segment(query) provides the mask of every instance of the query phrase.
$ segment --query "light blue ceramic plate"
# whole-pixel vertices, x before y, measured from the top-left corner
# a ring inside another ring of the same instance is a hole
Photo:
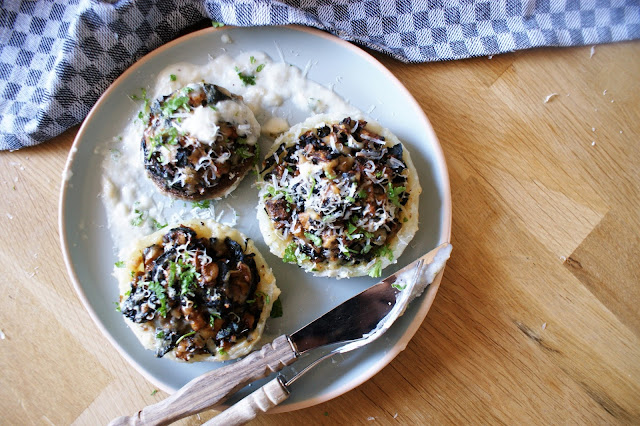
[[[111,273],[116,258],[111,237],[106,226],[106,214],[100,198],[102,158],[97,147],[116,136],[137,112],[138,106],[128,100],[128,96],[147,86],[166,65],[182,61],[201,64],[224,51],[232,55],[251,50],[265,51],[276,62],[282,57],[287,62],[304,70],[311,63],[307,77],[328,87],[397,135],[411,152],[423,190],[420,200],[420,228],[414,240],[395,265],[382,271],[386,276],[450,238],[451,220],[451,201],[447,170],[441,149],[429,122],[414,98],[390,72],[371,56],[353,45],[320,31],[301,27],[275,27],[235,28],[229,27],[195,32],[165,45],[138,61],[109,88],[96,104],[79,131],[68,159],[60,200],[60,229],[62,250],[69,273],[80,297],[91,316],[108,339],[137,370],[157,387],[171,393],[202,373],[221,366],[213,363],[185,364],[155,358],[152,352],[144,350],[113,307],[118,295],[117,284]],[[374,283],[370,277],[342,280],[313,277],[271,255],[260,234],[255,217],[257,190],[251,187],[253,178],[247,178],[226,201],[239,213],[238,228],[255,241],[273,269],[282,292],[284,316],[268,321],[266,334],[272,336],[293,331]],[[289,411],[317,404],[347,392],[370,378],[384,367],[405,347],[424,319],[434,299],[440,280],[440,275],[427,292],[412,304],[407,311],[384,336],[367,347],[323,363],[292,386],[292,396],[275,411]],[[241,391],[230,403],[255,389],[258,383]],[[221,34],[228,34],[234,42],[227,44],[222,42]],[[302,360],[292,368],[299,369],[309,360]]]

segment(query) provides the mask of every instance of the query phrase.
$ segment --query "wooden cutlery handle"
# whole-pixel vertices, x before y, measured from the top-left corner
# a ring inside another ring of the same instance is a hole
[[[254,352],[240,361],[204,374],[192,380],[174,394],[162,401],[144,408],[132,416],[125,416],[114,419],[109,425],[164,425],[208,409],[223,401],[229,396],[249,383],[269,375],[292,363],[297,357],[286,335],[278,336],[272,343],[263,346],[260,351]]]
[[[278,378],[275,378],[257,390],[204,424],[204,426],[229,426],[245,424],[255,418],[258,414],[263,413],[276,406],[289,397],[289,392]]]

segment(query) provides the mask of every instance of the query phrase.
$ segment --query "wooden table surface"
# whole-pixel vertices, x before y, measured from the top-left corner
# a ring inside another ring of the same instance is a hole
[[[376,55],[407,87],[428,115],[444,150],[450,175],[453,203],[453,253],[431,311],[406,350],[371,380],[338,398],[301,411],[258,417],[253,425],[342,424],[640,424],[640,42],[629,42],[591,47],[534,50],[454,62],[408,65]],[[4,240],[0,250],[2,272],[0,307],[0,409],[3,424],[105,424],[116,415],[129,414],[166,396],[148,383],[113,348],[92,323],[67,276],[59,246],[58,201],[62,170],[77,127],[46,143],[16,152],[0,152],[0,230]],[[216,414],[212,411],[184,420],[182,424],[199,424]]]

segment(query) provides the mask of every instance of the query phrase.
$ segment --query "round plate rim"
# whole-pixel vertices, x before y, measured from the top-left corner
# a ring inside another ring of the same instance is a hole
[[[66,211],[65,205],[68,189],[66,176],[69,176],[77,148],[94,114],[105,99],[109,97],[116,87],[151,59],[164,51],[193,38],[208,36],[209,32],[222,31],[229,26],[220,28],[207,28],[184,35],[153,50],[127,68],[107,89],[96,102],[86,117],[77,133],[65,163],[58,204],[58,221],[61,249],[66,269],[78,296],[94,323],[117,351],[146,379],[165,392],[171,394],[178,390],[167,386],[146,372],[142,365],[131,357],[111,334],[99,318],[87,297],[73,266],[67,238],[67,231],[64,218]],[[288,25],[281,27],[291,30],[305,32],[337,44],[362,57],[384,74],[402,90],[404,96],[418,113],[428,131],[427,139],[433,141],[434,158],[436,166],[434,171],[440,178],[442,201],[442,209],[444,216],[441,226],[439,244],[451,241],[452,208],[449,175],[442,148],[425,113],[406,87],[383,65],[373,56],[354,44],[315,28],[295,25]],[[432,304],[439,287],[444,271],[441,271],[425,293],[420,308],[398,342],[371,368],[364,374],[333,391],[296,403],[276,407],[268,412],[275,413],[293,411],[313,406],[337,397],[357,387],[371,378],[385,367],[405,348],[423,322]]]

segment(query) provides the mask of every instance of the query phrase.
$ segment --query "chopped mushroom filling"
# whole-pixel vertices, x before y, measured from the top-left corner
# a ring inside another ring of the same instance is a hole
[[[241,98],[231,94],[224,88],[208,83],[188,85],[161,100],[157,100],[151,105],[147,124],[141,143],[144,156],[144,165],[153,181],[164,190],[180,198],[195,199],[211,198],[231,185],[249,169],[254,162],[257,146],[250,124],[235,124],[218,109],[230,106],[229,103],[238,103]],[[231,106],[231,112],[241,118],[250,111],[247,106]],[[251,136],[252,143],[247,142]]]
[[[407,172],[401,143],[387,148],[384,137],[366,129],[366,122],[346,118],[339,123],[318,128],[303,133],[294,145],[278,147],[274,155],[267,158],[263,166],[264,203],[267,214],[284,237],[292,236],[292,241],[285,251],[283,261],[298,263],[308,259],[314,263],[329,261],[344,265],[357,265],[382,256],[393,257],[387,243],[401,228],[401,210],[410,197],[406,190]]]
[[[187,361],[197,354],[213,354],[226,352],[237,342],[255,329],[268,296],[256,290],[260,279],[253,253],[247,255],[238,242],[227,237],[223,240],[198,238],[193,230],[187,227],[179,227],[170,230],[163,238],[162,245],[153,245],[146,248],[143,253],[144,271],[136,272],[131,283],[131,289],[121,306],[122,313],[134,323],[147,323],[155,328],[157,344],[156,356],[161,357],[173,349],[177,358]]]

